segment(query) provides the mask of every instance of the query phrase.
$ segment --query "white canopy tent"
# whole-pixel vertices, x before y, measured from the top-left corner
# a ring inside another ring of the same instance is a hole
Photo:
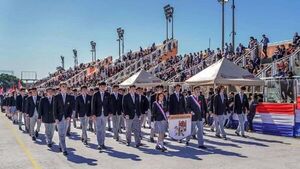
[[[262,86],[264,85],[264,81],[256,77],[252,74],[246,70],[242,68],[230,61],[224,58],[203,70],[190,78],[184,82],[193,85],[234,85],[239,86],[237,85],[246,86]]]
[[[165,82],[153,75],[148,72],[144,71],[146,70],[141,70],[130,77],[126,80],[121,83],[120,86],[123,87],[129,86],[132,85],[140,86],[145,87],[150,87],[158,85],[163,85]]]

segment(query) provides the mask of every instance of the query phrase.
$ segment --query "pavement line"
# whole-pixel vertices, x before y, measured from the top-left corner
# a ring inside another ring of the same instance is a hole
[[[42,169],[42,168],[37,162],[32,155],[30,151],[20,137],[17,133],[15,128],[12,127],[5,119],[3,120],[3,116],[1,117],[2,121],[5,121],[5,123],[6,127],[10,129],[12,132],[16,140],[16,141],[26,155],[29,159],[32,165],[33,169]]]

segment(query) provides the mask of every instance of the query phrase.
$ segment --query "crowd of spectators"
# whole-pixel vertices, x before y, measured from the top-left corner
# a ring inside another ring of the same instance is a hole
[[[164,60],[157,56],[162,56],[161,50],[157,53],[153,54],[159,47],[154,43],[149,47],[144,49],[140,47],[139,51],[135,52],[130,51],[114,61],[108,62],[99,60],[93,63],[81,64],[77,67],[66,70],[60,69],[50,75],[46,78],[40,80],[35,84],[42,87],[55,86],[59,84],[59,82],[71,79],[73,86],[79,86],[84,84],[89,86],[93,86],[99,81],[110,79],[112,79],[111,82],[121,82],[119,80],[124,80],[137,70],[144,69],[154,74],[159,78],[165,81],[170,81],[182,82],[210,65],[223,58],[226,58],[238,64],[242,62],[242,67],[252,73],[257,74],[264,69],[266,65],[261,63],[261,60],[268,57],[268,49],[270,40],[266,35],[262,35],[260,42],[255,37],[250,37],[249,42],[247,47],[240,43],[238,45],[235,50],[231,43],[225,43],[223,52],[219,47],[215,50],[207,49],[203,51],[170,57]],[[289,64],[288,60],[283,60],[279,60],[284,57],[293,53],[300,44],[300,36],[296,32],[291,43],[285,46],[286,45],[277,45],[274,52],[270,58],[274,61],[278,60],[280,61],[276,62],[277,69],[287,74],[290,70]],[[97,72],[87,76],[86,68],[93,67],[97,69]],[[170,45],[165,45],[168,42],[163,42],[164,48],[170,49]],[[267,70],[267,76],[272,76],[272,72]],[[146,58],[150,54],[154,55]],[[245,56],[242,60],[240,56]],[[117,78],[119,81],[115,81]]]

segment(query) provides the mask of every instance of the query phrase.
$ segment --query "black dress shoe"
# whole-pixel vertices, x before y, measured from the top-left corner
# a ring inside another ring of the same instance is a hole
[[[119,141],[119,138],[116,138],[116,141]]]
[[[35,131],[35,137],[37,138],[39,135],[38,131]]]
[[[69,152],[65,151],[64,150],[63,155],[67,156],[69,154],[67,153]]]
[[[102,150],[101,146],[98,146],[97,148],[98,150]]]
[[[136,144],[135,147],[138,148],[140,147],[140,144]]]
[[[235,133],[237,136],[241,136],[240,135],[236,130]]]
[[[247,136],[246,135],[242,135],[242,137],[247,138]]]
[[[162,148],[160,146],[156,145],[155,149],[158,150],[160,150],[161,152]]]
[[[112,129],[110,128],[108,128],[108,131],[112,131]]]
[[[151,137],[150,140],[150,142],[154,143],[154,141],[155,143],[154,138]]]
[[[162,146],[162,150],[163,152],[167,151],[167,148],[163,147]]]
[[[70,137],[68,136],[72,135],[68,132],[66,134],[66,136]]]
[[[193,139],[197,139],[196,136],[197,135],[193,135],[192,139],[193,137]]]
[[[36,137],[33,136],[32,139],[34,141],[36,141]]]
[[[82,138],[81,137],[81,141],[84,142],[84,139]]]
[[[185,144],[187,147],[189,144],[188,140]]]
[[[221,136],[219,135],[214,135],[218,138],[221,138]]]
[[[128,146],[130,146],[130,143],[128,142],[125,144]]]
[[[207,147],[203,146],[198,146],[198,148],[203,149],[207,149]]]
[[[107,149],[108,148],[104,145],[101,145],[102,150],[103,149]]]
[[[182,140],[179,140],[179,143],[182,143]]]
[[[86,141],[84,141],[84,145],[88,145],[88,142]]]
[[[47,144],[47,145],[50,149],[52,146],[51,144]]]
[[[59,151],[62,152],[62,148],[59,148]]]
[[[19,130],[22,131],[22,127],[19,127]]]

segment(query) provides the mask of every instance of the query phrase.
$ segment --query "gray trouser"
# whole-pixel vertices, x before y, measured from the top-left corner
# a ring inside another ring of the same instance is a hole
[[[226,138],[226,133],[224,129],[224,115],[216,115],[215,118],[216,134],[216,135],[220,135],[220,132],[224,138],[225,136]]]
[[[89,118],[86,116],[84,117],[80,117],[79,116],[82,129],[82,133],[81,138],[82,136],[83,141],[87,141],[87,127]]]
[[[202,146],[204,145],[203,132],[203,121],[197,120],[199,121],[192,121],[192,128],[191,128],[192,130],[191,135],[187,137],[187,141],[190,141],[192,135],[197,134],[198,144],[198,146]],[[196,129],[197,126],[197,131]]]
[[[151,113],[150,109],[147,113],[147,122],[150,127],[151,124]]]
[[[93,120],[89,118],[88,120],[89,128],[90,129],[92,129],[94,125],[94,124]]]
[[[76,122],[76,112],[74,110],[72,114],[73,123],[73,127],[76,128],[77,127]]]
[[[102,114],[101,116],[97,117],[96,118],[96,132],[98,144],[99,146],[104,145],[105,137],[106,129],[106,125],[107,117],[106,117]]]
[[[236,131],[237,132],[239,133],[240,131],[242,136],[243,134],[244,136],[245,128],[244,130],[245,121],[245,117],[244,113],[240,114],[236,114],[238,115],[239,123],[238,127]]]
[[[113,123],[113,130],[114,136],[113,137],[114,139],[118,139],[119,137],[119,133],[120,125],[121,115],[116,115],[118,114],[114,115],[113,115],[112,119]]]
[[[131,138],[132,132],[134,133],[134,137],[136,145],[141,143],[140,138],[140,134],[141,130],[140,125],[140,121],[137,115],[135,115],[133,119],[126,119],[126,139],[129,144],[131,142]]]
[[[111,117],[109,115],[107,118],[108,128],[111,129],[112,128],[111,125]]]
[[[125,124],[125,119],[123,115],[121,115],[120,120],[120,128],[125,128],[126,127]]]
[[[52,141],[54,133],[54,129],[55,123],[44,123],[45,128],[45,132],[46,140],[47,144],[52,144]]]
[[[18,111],[18,121],[19,127],[21,127],[23,122],[22,119],[23,121],[23,117],[25,120],[25,114],[20,111]]]
[[[33,137],[35,136],[34,131],[36,123],[37,125],[36,131],[39,132],[40,130],[41,122],[38,121],[38,114],[36,111],[32,117],[30,117],[30,136]]]
[[[65,118],[64,116],[61,121],[60,120],[58,124],[57,124],[59,139],[59,145],[63,152],[67,150],[66,147],[66,140],[65,142],[66,137],[67,129],[69,125],[69,123]]]
[[[30,130],[30,118],[29,117],[25,115],[25,122],[24,120],[25,126],[25,130],[28,129],[26,130]]]

